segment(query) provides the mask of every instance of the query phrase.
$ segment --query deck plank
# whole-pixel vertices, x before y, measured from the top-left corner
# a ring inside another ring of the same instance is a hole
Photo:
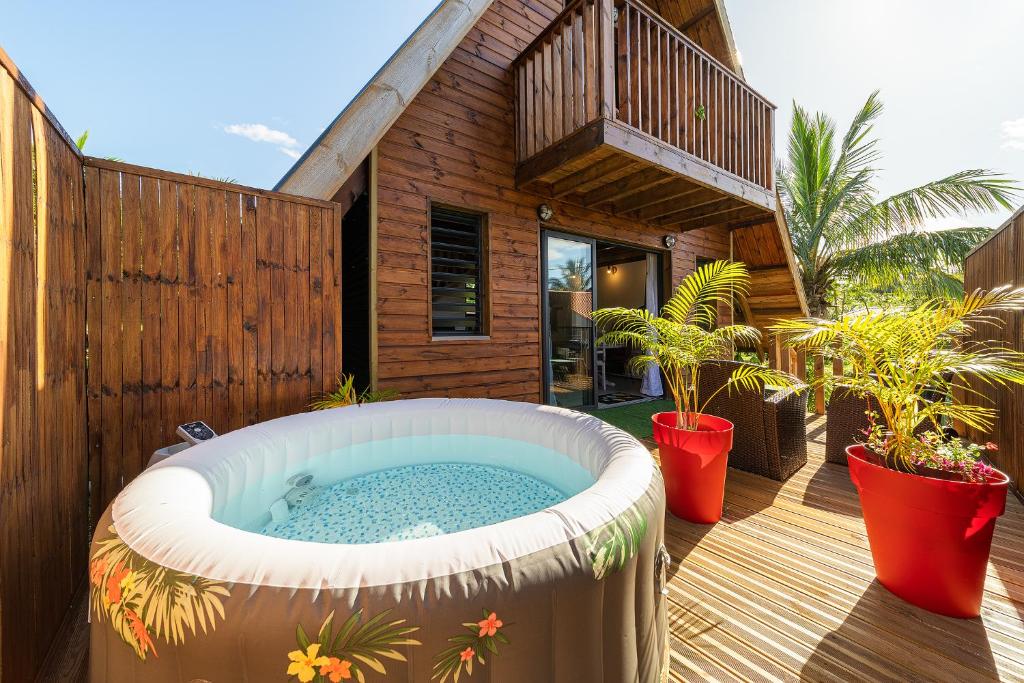
[[[665,542],[674,560],[669,588],[671,631],[670,679],[674,681],[709,680],[833,680],[1024,681],[1024,505],[1011,497],[1006,514],[997,525],[981,618],[963,621],[935,615],[898,600],[875,580],[857,494],[844,467],[824,462],[824,418],[810,417],[808,423],[808,465],[784,483],[729,469],[723,520],[713,527],[691,524],[669,515]]]

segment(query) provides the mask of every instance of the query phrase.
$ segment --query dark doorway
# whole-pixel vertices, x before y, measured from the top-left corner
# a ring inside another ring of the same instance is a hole
[[[369,223],[369,196],[364,192],[354,203],[342,220],[342,256],[341,260],[342,294],[342,373],[354,375],[356,389],[361,390],[370,384],[370,246]]]

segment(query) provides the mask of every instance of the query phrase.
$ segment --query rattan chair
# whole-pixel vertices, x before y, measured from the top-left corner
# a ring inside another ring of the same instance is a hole
[[[845,450],[848,446],[865,442],[866,438],[865,430],[869,428],[870,422],[867,412],[871,409],[878,410],[873,398],[855,395],[848,385],[836,385],[831,393],[826,412],[826,437],[825,456],[827,462],[843,465],[847,465],[847,456]],[[915,432],[922,433],[930,428],[929,423],[922,423]],[[925,393],[926,400],[937,400],[937,395]]]
[[[869,402],[865,397],[855,395],[847,385],[838,385],[833,388],[826,411],[826,437],[825,456],[828,463],[847,465],[846,447],[858,443],[863,443],[866,438],[864,432],[869,426],[869,420],[867,414]]]
[[[801,468],[807,461],[806,410],[807,401],[805,393],[798,393],[795,389],[752,391],[733,387],[718,393],[705,408],[705,412],[727,419],[734,424],[734,445],[729,457],[729,466],[783,482]],[[729,376],[740,363],[731,361],[718,361],[702,365],[699,376],[698,397],[701,402],[728,381]]]

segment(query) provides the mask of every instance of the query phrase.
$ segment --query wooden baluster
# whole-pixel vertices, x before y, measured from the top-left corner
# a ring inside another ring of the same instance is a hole
[[[650,18],[645,15],[643,36],[644,42],[643,63],[643,67],[645,75],[645,108],[644,117],[646,124],[646,132],[653,134],[654,126],[652,117],[653,115],[653,81],[651,65],[652,50],[651,45],[651,34],[653,29]]]
[[[693,131],[693,108],[695,81],[694,63],[692,51],[688,45],[684,45],[684,69],[687,75],[686,99],[684,103],[683,117],[684,127],[685,150],[692,153],[694,148],[692,143]]]
[[[632,110],[633,126],[639,129],[641,125],[640,114],[640,14],[628,3],[627,6],[629,13],[630,37],[630,109]]]
[[[674,81],[672,69],[671,53],[672,49],[672,35],[667,31],[663,31],[664,50],[662,60],[664,77],[663,90],[664,94],[663,105],[663,119],[664,133],[663,140],[672,145],[673,137],[672,129],[673,99],[673,91]]]
[[[560,28],[562,39],[562,52],[560,59],[562,74],[563,98],[563,128],[566,134],[570,134],[576,130],[574,119],[574,88],[572,68],[573,36],[571,17],[568,22],[563,21]]]
[[[663,28],[655,21],[654,28],[654,63],[652,64],[653,76],[655,84],[655,136],[663,140],[663,111],[664,103],[663,91],[664,83],[664,74],[662,68],[662,46]]]
[[[573,15],[572,19],[574,27],[574,91],[575,95],[574,108],[576,119],[575,128],[582,128],[587,122],[587,98],[588,94],[586,80],[586,55],[588,50],[586,34],[584,28],[584,15],[582,5]]]
[[[524,62],[524,88],[526,95],[525,111],[526,115],[526,129],[525,136],[526,156],[530,157],[538,151],[536,132],[536,95],[535,72],[535,60],[532,56]]]
[[[631,96],[632,92],[631,65],[630,54],[631,50],[630,37],[629,5],[625,3],[620,10],[617,29],[618,39],[617,51],[618,59],[617,81],[618,95],[617,99],[618,105],[617,118],[629,125],[633,125],[633,118]]]
[[[682,148],[681,131],[681,126],[682,112],[680,108],[682,103],[681,90],[682,86],[683,72],[680,67],[680,41],[674,38],[672,51],[673,67],[674,101],[672,129],[673,128],[675,143],[676,148]]]
[[[599,33],[599,67],[600,115],[607,119],[614,119],[616,107],[615,84],[615,60],[614,29],[612,17],[613,0],[597,0],[596,11]]]
[[[586,122],[594,121],[599,114],[600,102],[602,95],[598,78],[598,58],[599,38],[597,34],[595,5],[589,0],[583,4],[583,28],[585,36],[586,51],[585,58],[584,80],[586,93]]]
[[[552,122],[552,142],[559,142],[565,135],[563,128],[563,114],[562,107],[564,98],[563,94],[561,58],[563,47],[560,33],[555,32],[552,37],[550,45],[551,49],[551,60]]]
[[[721,167],[724,163],[723,159],[724,155],[724,141],[723,137],[724,133],[723,117],[722,94],[724,75],[720,69],[715,69],[715,88],[714,92],[715,100],[714,106],[715,136],[715,143],[716,149],[715,154],[716,164]]]

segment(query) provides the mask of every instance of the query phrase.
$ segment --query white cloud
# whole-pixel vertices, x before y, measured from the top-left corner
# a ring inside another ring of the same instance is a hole
[[[1004,141],[1002,147],[1012,149],[1024,150],[1024,117],[1013,120],[1003,121],[1001,125],[1002,134]]]
[[[241,136],[254,142],[267,143],[277,145],[280,151],[291,158],[296,159],[300,156],[299,145],[298,141],[286,132],[273,129],[263,124],[242,123],[244,124],[231,124],[224,127],[224,131],[229,134]]]

